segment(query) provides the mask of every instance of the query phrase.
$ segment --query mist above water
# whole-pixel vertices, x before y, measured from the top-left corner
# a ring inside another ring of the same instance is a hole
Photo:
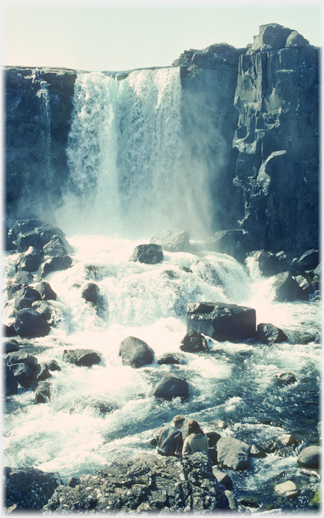
[[[56,218],[58,223],[69,235],[78,233],[116,235],[135,238],[149,236],[163,229],[178,230],[187,230],[198,237],[207,235],[210,230],[211,216],[208,183],[208,168],[202,155],[190,160],[191,152],[183,136],[181,117],[181,86],[179,68],[163,68],[159,69],[132,71],[126,79],[119,80],[101,73],[83,73],[78,75],[73,101],[74,107],[67,151],[70,180],[61,208],[57,211]]]

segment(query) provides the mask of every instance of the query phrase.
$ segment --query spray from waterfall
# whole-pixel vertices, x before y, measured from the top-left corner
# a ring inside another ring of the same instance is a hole
[[[83,73],[78,75],[73,101],[74,107],[67,151],[70,179],[63,205],[57,213],[57,222],[70,233],[118,235],[137,238],[148,237],[161,230],[186,230],[200,234],[208,230],[210,215],[210,204],[208,184],[208,168],[201,162],[191,161],[183,131],[181,107],[182,94],[179,68],[162,68],[132,71],[123,81],[101,73]]]

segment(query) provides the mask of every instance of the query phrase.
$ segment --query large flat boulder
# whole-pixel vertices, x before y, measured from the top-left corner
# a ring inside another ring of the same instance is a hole
[[[218,441],[216,445],[217,455],[218,462],[221,467],[226,467],[235,470],[243,470],[248,468],[250,455],[250,445],[231,437],[226,437],[222,436]]]
[[[201,302],[199,303],[189,303],[187,306],[187,330],[190,331],[192,330],[211,337],[218,341],[224,341],[228,340],[233,342],[246,340],[255,337],[256,333],[256,312],[252,308],[219,302]]]

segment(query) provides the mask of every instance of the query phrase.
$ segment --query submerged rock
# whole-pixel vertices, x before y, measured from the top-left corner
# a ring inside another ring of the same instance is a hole
[[[166,353],[162,355],[157,359],[157,363],[161,365],[162,364],[185,364],[186,362],[185,357],[183,354],[179,353]]]
[[[152,363],[154,359],[154,354],[153,350],[149,347],[147,343],[135,337],[130,336],[124,339],[120,345],[119,352],[119,356],[121,356],[124,365],[128,365],[135,368],[139,368],[144,365]]]
[[[99,294],[100,293],[98,285],[94,283],[89,283],[82,289],[81,296],[81,297],[87,301],[87,302],[91,302],[94,304],[96,304],[98,300]]]

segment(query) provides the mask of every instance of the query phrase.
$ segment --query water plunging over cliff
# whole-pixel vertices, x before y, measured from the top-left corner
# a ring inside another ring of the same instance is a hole
[[[71,178],[69,190],[65,197],[64,211],[60,211],[58,219],[63,227],[73,231],[112,234],[116,232],[128,236],[141,236],[151,234],[164,228],[181,229],[206,232],[209,223],[208,208],[208,191],[205,187],[206,175],[203,170],[194,171],[182,166],[182,157],[186,150],[182,139],[181,114],[181,88],[179,68],[163,68],[162,69],[133,71],[122,81],[101,73],[83,73],[78,75],[73,102],[74,108],[67,152]]]

